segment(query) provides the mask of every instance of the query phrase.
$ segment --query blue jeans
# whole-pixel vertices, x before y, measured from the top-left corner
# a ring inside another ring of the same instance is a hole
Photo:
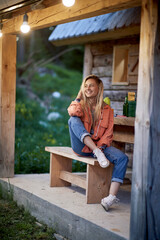
[[[83,153],[82,150],[85,145],[83,142],[84,137],[88,135],[89,136],[91,136],[91,134],[87,132],[87,131],[85,128],[83,123],[79,117],[71,117],[68,122],[69,126],[69,130],[71,142],[71,145],[74,152],[82,156],[94,157],[93,153]],[[114,167],[112,175],[112,181],[115,182],[123,183],[123,181],[126,171],[128,162],[128,158],[123,152],[116,148],[111,146],[112,147],[106,147],[103,151],[103,152],[108,160],[115,165],[114,166]]]

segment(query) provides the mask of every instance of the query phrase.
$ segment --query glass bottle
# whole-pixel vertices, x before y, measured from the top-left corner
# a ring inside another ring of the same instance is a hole
[[[128,116],[128,96],[126,96],[125,99],[125,101],[123,105],[123,114],[124,116]]]

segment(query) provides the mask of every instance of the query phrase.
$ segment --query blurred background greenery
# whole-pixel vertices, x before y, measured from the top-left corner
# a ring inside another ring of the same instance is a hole
[[[16,90],[16,121],[15,144],[15,174],[28,173],[45,173],[49,172],[49,153],[45,152],[45,146],[70,146],[70,141],[68,127],[68,120],[69,118],[67,108],[72,100],[75,98],[81,84],[83,67],[83,58],[84,50],[83,46],[73,46],[55,47],[47,41],[52,29],[44,29],[42,30],[36,31],[25,37],[20,35],[17,44],[17,83]],[[73,161],[73,171],[85,171],[85,164]]]

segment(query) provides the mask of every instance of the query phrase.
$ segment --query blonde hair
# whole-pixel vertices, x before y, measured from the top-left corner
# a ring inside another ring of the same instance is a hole
[[[83,81],[81,87],[81,89],[83,97],[83,101],[82,106],[85,112],[86,111],[88,114],[88,108],[87,110],[88,106],[90,109],[91,107],[89,100],[85,95],[84,93],[84,89],[86,81],[90,79],[94,79],[96,83],[97,84],[99,89],[98,93],[96,97],[96,105],[94,113],[94,121],[93,123],[94,127],[99,118],[101,113],[101,110],[103,106],[103,90],[104,90],[103,86],[103,82],[95,75],[90,75],[86,77]]]

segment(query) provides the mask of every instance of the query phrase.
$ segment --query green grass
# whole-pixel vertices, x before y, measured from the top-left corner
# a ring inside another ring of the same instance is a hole
[[[61,116],[58,120],[52,121],[47,121],[47,116],[43,108],[40,107],[39,104],[26,98],[26,100],[20,99],[17,100],[16,109],[16,130],[15,153],[15,173],[44,173],[49,172],[49,153],[45,152],[45,146],[70,146],[70,141],[68,129],[68,114],[64,104],[70,104],[60,99],[55,101],[54,104]],[[40,121],[44,122],[48,126],[46,127],[40,124]]]
[[[3,240],[50,240],[55,239],[53,235],[54,235],[54,231],[46,225],[44,224],[37,224],[37,220],[21,207],[18,207],[16,203],[12,201],[8,200],[3,200],[5,199],[0,198],[0,239]]]
[[[35,101],[29,99],[26,94],[25,90],[17,88],[16,113],[16,125],[15,148],[15,174],[36,173],[45,173],[49,172],[49,153],[45,152],[45,146],[70,146],[70,140],[68,126],[68,122],[69,116],[67,110],[70,103],[75,97],[79,89],[82,80],[82,76],[79,72],[68,70],[55,65],[48,65],[46,68],[54,71],[56,77],[52,77],[50,74],[40,77],[37,73],[34,79],[32,79],[32,87],[35,94],[37,94],[43,101],[46,97],[49,97],[50,104],[49,107],[49,112],[57,112],[62,116],[56,120],[49,121],[47,118],[48,113],[46,113],[44,108],[43,108]],[[83,163],[73,161],[73,171],[85,171],[86,167]],[[57,99],[51,97],[51,93],[58,90],[61,94],[61,98]]]
[[[32,87],[35,93],[41,98],[43,98],[44,94],[48,95],[55,91],[59,91],[62,95],[67,96],[74,98],[78,92],[82,79],[82,75],[80,72],[66,69],[64,67],[50,64],[46,66],[50,73],[48,73],[43,76],[40,76],[37,72],[34,76],[32,80]]]

